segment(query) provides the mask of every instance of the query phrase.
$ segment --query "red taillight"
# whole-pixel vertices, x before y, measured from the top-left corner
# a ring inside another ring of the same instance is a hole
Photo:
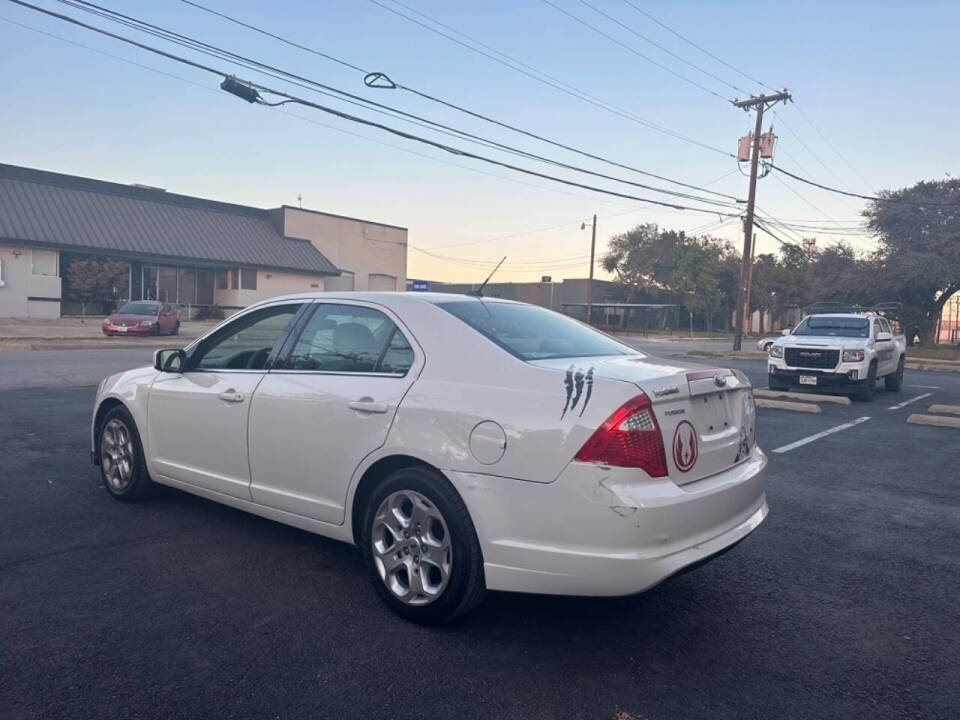
[[[575,459],[584,462],[594,462],[623,467],[640,467],[652,477],[663,477],[667,475],[667,466],[664,446],[658,424],[652,409],[650,399],[642,394],[627,402],[611,415],[594,433],[579,451]]]

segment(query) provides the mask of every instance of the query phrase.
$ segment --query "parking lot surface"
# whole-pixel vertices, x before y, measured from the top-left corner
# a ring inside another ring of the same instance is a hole
[[[65,387],[55,376],[43,387],[0,391],[0,716],[12,718],[320,718],[490,718],[954,718],[960,716],[960,430],[906,424],[906,418],[933,403],[960,405],[960,376],[909,370],[901,393],[878,392],[874,402],[824,406],[818,415],[761,409],[760,444],[771,455],[768,485],[769,518],[730,554],[635,597],[605,600],[494,594],[478,610],[449,626],[427,629],[406,623],[383,606],[369,584],[356,549],[173,490],[150,502],[127,506],[109,498],[88,458],[88,426],[94,387]],[[715,361],[744,369],[758,387],[766,386],[762,360]],[[846,424],[850,426],[796,446],[797,442]]]

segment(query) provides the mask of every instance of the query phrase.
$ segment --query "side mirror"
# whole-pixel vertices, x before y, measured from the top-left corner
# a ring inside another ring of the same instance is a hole
[[[791,334],[792,332],[790,328],[785,328],[781,331],[781,335],[786,336]]]
[[[885,332],[877,332],[875,338],[876,342],[891,341],[892,337],[891,333]]]
[[[160,372],[178,373],[182,372],[186,361],[186,355],[183,349],[175,348],[177,349],[162,349],[154,351],[154,368]]]

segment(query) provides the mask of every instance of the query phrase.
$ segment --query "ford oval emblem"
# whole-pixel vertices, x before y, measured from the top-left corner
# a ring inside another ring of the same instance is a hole
[[[725,387],[727,383],[726,376],[718,374],[713,377],[714,384],[718,387]]]

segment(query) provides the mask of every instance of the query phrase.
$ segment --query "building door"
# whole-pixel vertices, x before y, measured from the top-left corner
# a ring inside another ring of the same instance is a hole
[[[197,271],[197,299],[196,301],[198,305],[214,305],[214,294],[215,270],[201,269]]]

